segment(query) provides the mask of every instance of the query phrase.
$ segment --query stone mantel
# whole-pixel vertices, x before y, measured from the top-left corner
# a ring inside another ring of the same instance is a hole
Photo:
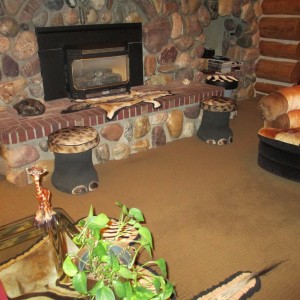
[[[29,181],[25,169],[32,164],[41,164],[49,166],[49,161],[53,161],[54,157],[53,153],[48,150],[47,143],[47,138],[49,134],[61,128],[77,126],[92,126],[98,130],[100,137],[100,143],[93,151],[93,160],[94,164],[103,163],[112,159],[123,159],[134,153],[162,146],[167,143],[178,139],[193,136],[200,124],[200,103],[202,99],[213,96],[224,96],[224,89],[219,87],[200,83],[191,83],[187,85],[173,83],[162,88],[170,91],[171,95],[160,98],[161,107],[155,108],[150,103],[143,103],[120,110],[113,120],[108,120],[102,110],[95,108],[62,115],[61,111],[72,104],[69,99],[63,99],[45,102],[46,110],[43,115],[31,117],[19,117],[14,109],[6,109],[0,112],[0,144],[1,148],[0,167],[0,173],[6,176],[7,180],[21,186]]]

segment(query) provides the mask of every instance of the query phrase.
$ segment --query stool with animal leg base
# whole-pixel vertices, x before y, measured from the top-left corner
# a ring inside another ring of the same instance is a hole
[[[49,148],[54,154],[55,158],[54,167],[54,171],[51,178],[52,184],[60,191],[77,195],[95,190],[98,186],[99,182],[98,175],[94,167],[92,159],[92,150],[99,142],[99,135],[96,129],[90,127],[80,126],[76,126],[72,128],[64,128],[52,133],[48,137]]]
[[[230,119],[234,118],[236,114],[237,106],[235,101],[229,98],[221,97],[212,97],[203,100],[200,105],[201,106],[202,120],[199,128],[197,132],[198,137],[206,142],[210,144],[223,145],[227,144],[232,143],[233,139],[233,134],[229,124]]]

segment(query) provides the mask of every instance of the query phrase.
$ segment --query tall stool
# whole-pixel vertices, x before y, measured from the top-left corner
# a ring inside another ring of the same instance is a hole
[[[80,126],[76,126],[72,128],[64,128],[54,132],[48,136],[48,142],[49,148],[54,154],[55,161],[54,162],[54,171],[51,178],[52,183],[54,187],[63,192],[79,195],[97,189],[99,182],[98,175],[94,167],[92,160],[92,149],[98,144],[100,139],[97,130],[91,127]]]
[[[211,97],[203,100],[200,105],[201,107],[202,121],[199,128],[197,132],[197,136],[201,139],[210,144],[223,145],[227,144],[232,143],[233,139],[233,134],[231,129],[229,126],[229,120],[235,116],[232,112],[236,112],[237,108],[236,101],[229,98],[221,97]]]

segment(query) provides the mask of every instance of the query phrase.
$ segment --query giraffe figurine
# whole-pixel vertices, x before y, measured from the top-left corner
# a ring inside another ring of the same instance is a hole
[[[50,191],[46,188],[42,187],[41,183],[40,182],[41,177],[46,171],[46,169],[36,165],[33,166],[29,168],[26,168],[27,173],[33,177],[34,182],[37,193],[36,196],[37,201],[38,199],[39,207],[35,216],[35,222],[38,227],[44,224],[47,226],[49,226],[51,222],[52,218],[56,213],[52,210],[52,207],[50,201],[50,195],[51,195]]]

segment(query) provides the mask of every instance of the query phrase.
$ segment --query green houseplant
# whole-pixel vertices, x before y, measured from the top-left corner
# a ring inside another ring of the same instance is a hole
[[[103,213],[94,216],[92,207],[91,206],[88,216],[78,222],[79,233],[75,235],[73,241],[78,247],[77,253],[68,253],[63,264],[63,271],[71,278],[74,289],[83,295],[92,299],[101,300],[122,299],[126,300],[169,299],[174,293],[174,287],[167,279],[167,270],[165,260],[161,258],[144,262],[139,262],[140,253],[145,249],[152,258],[153,244],[152,235],[148,228],[141,224],[144,220],[143,212],[136,208],[129,208],[122,203],[116,202],[121,210],[118,221],[114,221],[115,226],[112,231],[111,220]],[[105,231],[109,231],[109,235]]]

